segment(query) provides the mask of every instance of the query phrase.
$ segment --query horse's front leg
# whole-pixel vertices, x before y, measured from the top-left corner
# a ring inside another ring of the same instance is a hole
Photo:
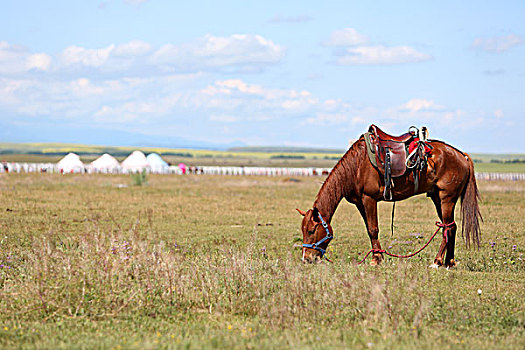
[[[443,265],[443,262],[445,254],[447,247],[447,241],[445,237],[443,237],[440,247],[432,265],[430,265],[430,267],[435,268],[437,268]]]
[[[365,223],[370,240],[371,241],[372,249],[382,249],[378,238],[379,232],[377,212],[377,201],[369,196],[363,195],[361,202],[357,204],[358,209]],[[373,253],[371,265],[376,265],[380,264],[383,259],[383,253]]]

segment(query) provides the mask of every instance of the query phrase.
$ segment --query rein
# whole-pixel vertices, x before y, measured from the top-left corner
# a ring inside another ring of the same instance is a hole
[[[453,222],[448,224],[444,224],[439,222],[435,222],[438,227],[434,233],[424,246],[415,252],[411,254],[405,255],[399,255],[391,253],[383,249],[371,249],[366,255],[357,265],[361,265],[367,258],[371,253],[383,253],[392,257],[401,258],[408,258],[412,257],[416,255],[420,252],[427,247],[437,234],[442,227],[444,229],[443,232],[444,239],[448,242],[447,229],[451,226],[455,224],[455,220]]]
[[[320,213],[318,213],[318,215],[321,221],[321,223],[326,232],[326,236],[318,241],[318,242],[311,244],[307,244],[303,243],[302,247],[307,248],[315,249],[321,253],[321,258],[323,257],[326,252],[326,249],[324,249],[318,246],[325,242],[333,239],[333,235],[330,232],[327,224]],[[330,261],[328,258],[324,258],[329,261]]]

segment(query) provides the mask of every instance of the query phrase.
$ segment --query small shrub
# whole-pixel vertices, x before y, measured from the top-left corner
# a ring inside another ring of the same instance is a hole
[[[146,185],[148,180],[147,178],[147,174],[146,169],[143,169],[142,172],[139,172],[131,174],[132,184],[135,186],[141,186]]]

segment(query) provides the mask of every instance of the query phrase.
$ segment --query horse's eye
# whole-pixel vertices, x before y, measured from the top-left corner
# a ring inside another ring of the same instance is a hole
[[[308,234],[313,235],[315,232],[315,228],[314,230],[308,231]]]

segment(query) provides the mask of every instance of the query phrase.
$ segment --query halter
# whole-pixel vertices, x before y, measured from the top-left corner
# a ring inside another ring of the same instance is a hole
[[[320,252],[321,254],[321,259],[323,256],[326,252],[326,250],[318,246],[320,245],[326,241],[329,240],[333,239],[333,234],[332,236],[329,230],[328,225],[325,221],[320,213],[318,213],[318,215],[321,221],[321,223],[326,232],[326,236],[317,242],[312,244],[307,244],[303,243],[302,247],[314,249]]]

